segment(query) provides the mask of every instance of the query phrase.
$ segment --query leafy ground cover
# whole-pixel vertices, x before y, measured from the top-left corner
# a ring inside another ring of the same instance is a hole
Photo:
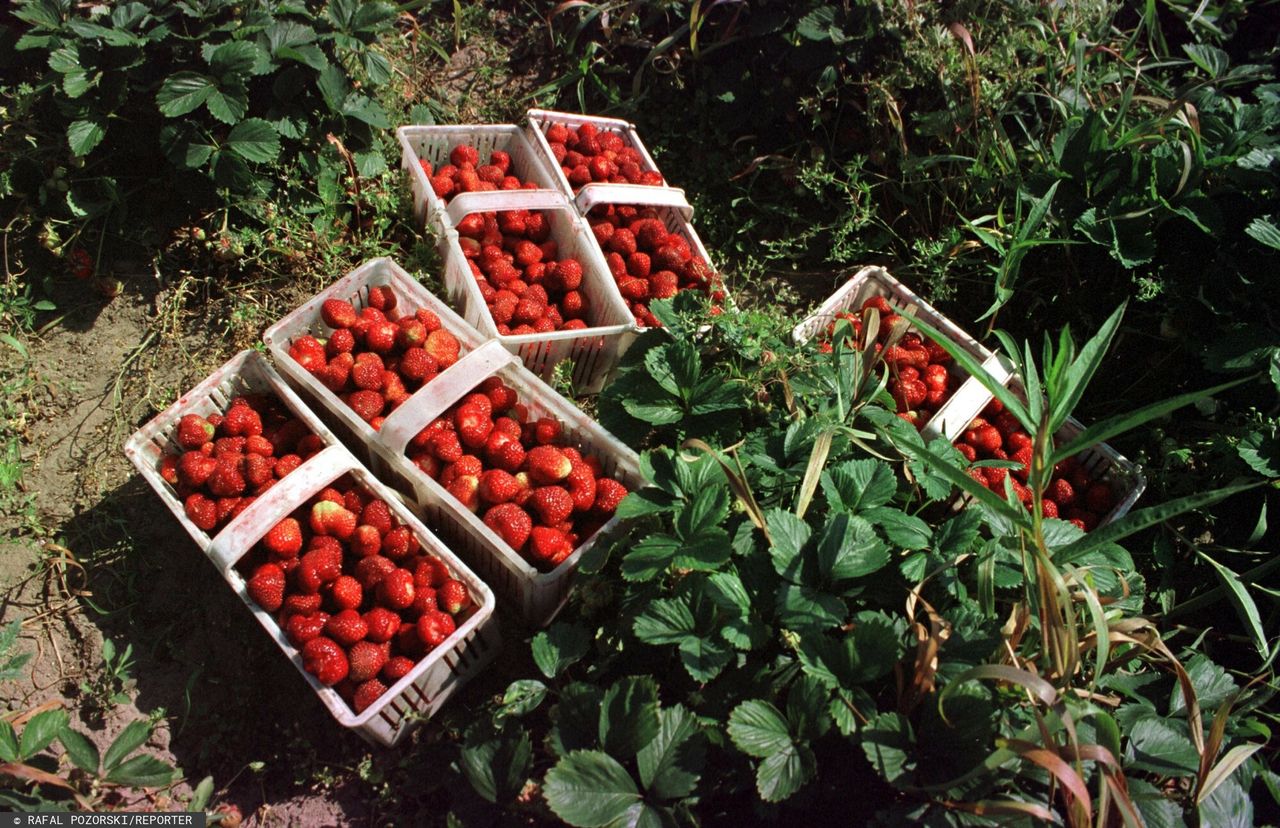
[[[42,0],[15,4],[1,22],[0,220],[5,223],[0,498],[4,504],[4,635],[0,637],[0,801],[5,805],[236,809],[257,823],[579,824],[817,823],[1254,825],[1275,822],[1276,491],[1280,328],[1268,299],[1280,248],[1280,88],[1274,77],[1280,9],[1275,3],[873,5],[817,2],[463,3],[129,3],[89,8]],[[627,116],[697,209],[696,223],[738,306],[715,316],[686,293],[650,304],[665,328],[643,336],[606,392],[582,404],[643,453],[652,488],[623,502],[632,530],[585,562],[576,598],[546,631],[509,629],[504,659],[397,751],[375,751],[335,726],[229,592],[207,589],[213,574],[118,451],[124,437],[300,301],[368,256],[389,254],[433,279],[431,243],[415,230],[389,128],[400,123],[516,121],[533,105]],[[1035,442],[1021,478],[1033,508],[975,481],[967,458],[945,442],[926,443],[897,416],[877,352],[836,329],[826,349],[791,342],[790,328],[860,264],[882,263],[963,326],[1014,357],[1029,395],[1000,402]],[[1150,485],[1131,516],[1090,533],[1043,513],[1055,463],[1100,438],[1143,465]],[[1051,441],[1070,414],[1094,426],[1076,447]]]

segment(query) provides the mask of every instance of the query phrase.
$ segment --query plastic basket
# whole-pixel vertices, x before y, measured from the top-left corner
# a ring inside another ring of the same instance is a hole
[[[793,329],[792,336],[795,344],[803,344],[824,331],[839,313],[859,308],[871,296],[883,296],[896,311],[909,313],[923,319],[947,335],[949,339],[983,362],[983,368],[999,382],[1006,383],[1011,376],[1008,362],[987,349],[880,267],[873,266],[860,269],[813,313]],[[969,422],[986,406],[993,396],[985,386],[953,362],[947,369],[962,382],[959,387],[925,424],[922,433],[927,441],[941,435],[951,442],[962,433]]]
[[[572,363],[571,381],[580,393],[596,393],[603,387],[636,335],[633,319],[608,270],[598,245],[576,212],[560,194],[529,190],[459,194],[446,209],[452,226],[470,213],[511,210],[539,210],[551,215],[551,237],[556,240],[562,258],[576,258],[583,266],[582,292],[591,309],[592,327],[521,335],[500,335],[455,235],[450,230],[442,242],[445,261],[444,282],[450,301],[461,310],[464,319],[488,338],[494,339],[521,358],[527,368],[541,377],[549,378],[558,364],[566,359]]]
[[[1120,454],[1107,443],[1099,443],[1080,452],[1076,456],[1084,470],[1093,480],[1106,480],[1119,495],[1117,504],[1105,515],[1100,517],[1098,526],[1102,526],[1119,519],[1128,513],[1147,486],[1146,478],[1140,467]],[[1055,446],[1065,444],[1085,430],[1086,426],[1076,418],[1068,417],[1067,421],[1054,435]],[[1025,403],[1027,394],[1015,375],[1008,382],[1010,390]],[[968,497],[961,497],[960,502],[967,502]],[[980,409],[974,416],[981,414]]]
[[[529,418],[552,417],[561,423],[567,444],[599,458],[604,474],[618,479],[631,491],[643,485],[637,455],[524,367],[496,342],[490,342],[442,373],[433,384],[431,396],[407,401],[388,418],[378,436],[383,478],[409,496],[432,524],[455,530],[448,536],[453,547],[528,623],[539,626],[549,623],[565,602],[582,555],[619,526],[616,515],[551,572],[540,572],[512,549],[482,522],[407,458],[405,451],[408,442],[426,425],[490,376],[499,375],[528,408]]]
[[[158,466],[163,455],[183,452],[173,438],[177,424],[184,415],[194,413],[203,416],[226,411],[234,397],[250,394],[272,394],[328,446],[339,444],[337,438],[273,368],[263,354],[246,349],[217,369],[212,374],[133,434],[125,444],[125,454],[175,516],[203,552],[207,554],[215,538],[196,526],[185,513],[184,506],[173,487],[161,477]],[[218,537],[242,524],[258,501],[219,530]],[[300,467],[276,484],[282,485],[300,471]]]
[[[345,449],[335,445],[316,455],[308,464],[286,478],[258,502],[265,506],[216,539],[211,555],[221,573],[339,723],[377,745],[395,746],[415,725],[433,715],[452,693],[494,658],[501,642],[493,613],[497,602],[490,588],[457,558],[447,546]],[[322,685],[304,669],[301,654],[288,639],[274,617],[249,598],[244,577],[234,566],[277,522],[305,504],[308,499],[343,475],[351,475],[362,487],[386,501],[400,523],[409,527],[425,551],[440,558],[457,578],[466,585],[476,605],[475,611],[460,624],[452,635],[420,661],[371,706],[357,715],[333,688]]]
[[[349,300],[359,310],[367,303],[368,289],[373,286],[390,285],[398,297],[393,313],[398,318],[425,307],[437,314],[443,326],[458,339],[463,354],[480,346],[485,339],[445,303],[436,297],[390,258],[378,258],[366,262],[297,308],[266,331],[263,339],[283,374],[331,425],[347,446],[364,462],[373,467],[375,457],[370,447],[377,434],[374,429],[288,354],[290,344],[295,338],[307,334],[327,336],[331,330],[323,321],[320,309],[326,300],[333,298]],[[428,383],[414,394],[422,394],[432,383]]]
[[[424,158],[436,169],[446,162],[452,149],[459,144],[468,144],[476,148],[482,160],[486,160],[494,150],[507,152],[511,160],[510,172],[522,180],[534,182],[541,188],[567,195],[571,192],[557,164],[546,164],[546,156],[532,144],[521,128],[515,125],[497,125],[443,126],[402,126],[395,131],[402,149],[402,167],[408,175],[413,193],[415,218],[421,227],[431,225],[438,229],[450,228],[442,200],[436,196],[419,162]]]
[[[530,109],[527,114],[530,139],[541,155],[547,168],[555,175],[559,186],[566,194],[574,192],[560,165],[555,159],[545,135],[548,128],[554,124],[560,124],[572,129],[576,129],[587,123],[593,124],[599,131],[618,134],[628,146],[635,148],[641,157],[641,170],[661,172],[639,136],[633,124],[626,120],[581,114],[539,109]],[[636,189],[659,189],[646,185],[626,185]]]
[[[669,233],[681,236],[688,244],[693,253],[714,269],[710,255],[691,223],[693,208],[688,203],[682,190],[675,188],[663,188],[616,184],[595,184],[584,186],[575,199],[575,204],[589,226],[589,213],[593,208],[603,205],[622,205],[654,208]],[[720,289],[725,290],[725,304],[732,307],[734,303],[732,297],[722,285]],[[604,253],[592,233],[591,240],[593,245],[603,258]],[[628,318],[634,320],[628,308]],[[610,278],[616,289],[616,282]]]

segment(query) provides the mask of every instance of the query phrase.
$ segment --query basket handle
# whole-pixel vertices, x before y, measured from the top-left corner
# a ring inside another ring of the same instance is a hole
[[[596,204],[622,204],[642,206],[667,207],[673,208],[686,221],[690,220],[694,212],[682,189],[670,187],[657,187],[646,185],[629,184],[589,183],[582,187],[575,199],[575,203],[580,213],[585,217]]]
[[[518,210],[569,209],[564,196],[555,190],[545,189],[527,190],[508,190],[482,191],[463,193],[453,198],[445,210],[453,228],[468,214],[479,212]]]
[[[459,360],[414,394],[387,417],[377,435],[376,440],[384,450],[397,457],[404,453],[409,442],[428,423],[469,392],[482,380],[498,370],[519,360],[496,341],[489,341]]]

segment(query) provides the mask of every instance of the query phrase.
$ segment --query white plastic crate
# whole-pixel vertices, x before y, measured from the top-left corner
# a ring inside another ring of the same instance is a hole
[[[688,203],[682,190],[674,188],[662,188],[615,184],[600,184],[584,186],[575,199],[575,204],[590,229],[590,211],[598,205],[619,205],[654,208],[668,232],[683,237],[696,257],[700,257],[711,269],[715,267],[707,250],[691,223],[693,208]],[[720,288],[725,291],[725,306],[733,307],[733,300],[723,283]],[[605,256],[593,234],[591,238],[594,248]],[[616,288],[616,280],[609,276]],[[628,318],[633,320],[628,307]]]
[[[1076,456],[1084,470],[1092,479],[1107,481],[1118,494],[1117,503],[1106,515],[1100,516],[1098,526],[1102,526],[1119,519],[1128,513],[1148,485],[1140,467],[1120,454],[1107,443],[1099,443],[1080,452]],[[1078,436],[1087,426],[1073,417],[1068,417],[1067,421],[1054,436],[1055,445],[1063,445]],[[1016,376],[1011,376],[1007,383],[1011,391],[1025,403],[1027,393]],[[965,427],[951,442],[959,438],[968,427],[967,421]],[[968,497],[961,497],[959,503],[967,502]],[[985,406],[973,415],[980,415]]]
[[[211,555],[225,579],[296,668],[337,721],[373,743],[393,747],[419,722],[432,716],[452,693],[494,658],[501,642],[494,614],[496,600],[492,591],[426,526],[344,448],[335,445],[323,451],[258,501],[250,518],[217,537]],[[300,651],[290,642],[273,615],[256,604],[248,594],[244,577],[234,566],[275,524],[305,504],[312,496],[344,475],[350,475],[360,486],[387,502],[395,518],[413,531],[423,550],[441,559],[454,576],[465,584],[476,607],[448,639],[415,664],[412,670],[365,710],[357,714],[334,689],[321,684],[304,669]]]
[[[793,329],[792,336],[795,344],[803,344],[823,332],[839,313],[857,311],[867,299],[873,296],[883,296],[897,312],[910,314],[923,319],[947,335],[950,340],[983,362],[984,369],[1002,383],[1006,383],[1011,376],[1008,362],[991,352],[880,267],[873,266],[860,269],[813,313]],[[993,395],[978,379],[970,376],[953,361],[947,369],[962,382],[949,399],[935,412],[922,429],[926,441],[942,435],[951,442],[960,435],[969,422],[988,404]]]
[[[539,109],[530,109],[527,114],[530,138],[543,158],[545,166],[556,176],[559,186],[566,194],[575,192],[553,154],[545,134],[550,125],[560,124],[574,130],[589,122],[600,131],[618,134],[628,146],[635,148],[640,156],[642,171],[661,172],[639,136],[633,124],[625,120],[598,116]],[[626,185],[636,189],[659,189],[648,185]]]
[[[246,349],[217,369],[212,374],[133,434],[125,444],[125,454],[175,516],[203,552],[208,553],[214,538],[194,524],[186,514],[184,506],[173,487],[160,476],[159,463],[166,454],[183,453],[173,437],[176,426],[184,415],[192,413],[204,416],[225,412],[234,397],[251,394],[269,394],[274,396],[328,446],[337,445],[338,439],[289,386],[261,353]],[[219,530],[219,537],[246,521],[256,502]],[[300,471],[300,467],[275,485],[282,485]]]
[[[496,125],[442,126],[402,126],[395,131],[402,149],[402,167],[408,175],[413,193],[415,217],[419,225],[437,230],[449,227],[442,200],[436,196],[428,178],[421,168],[420,160],[426,159],[435,170],[447,162],[453,148],[460,144],[468,144],[477,149],[481,159],[486,164],[492,151],[503,151],[509,153],[511,164],[509,172],[522,180],[535,182],[540,188],[552,190],[566,196],[571,192],[557,164],[548,165],[543,154],[530,142],[521,128],[515,125]]]
[[[285,376],[330,424],[343,441],[363,462],[373,465],[374,457],[370,447],[376,436],[374,429],[308,371],[289,356],[289,347],[293,340],[302,335],[328,336],[332,330],[323,321],[321,311],[324,301],[335,298],[349,301],[359,310],[366,305],[370,286],[390,285],[398,298],[392,314],[395,318],[411,315],[419,308],[428,308],[439,317],[443,327],[458,339],[462,355],[480,346],[485,341],[483,336],[391,259],[383,257],[366,262],[297,308],[266,331],[263,338],[277,365]],[[415,397],[431,386],[430,382],[415,392]]]
[[[550,572],[541,572],[497,536],[478,516],[465,508],[440,485],[409,460],[405,452],[408,442],[424,427],[487,378],[496,374],[517,393],[520,402],[527,405],[530,419],[550,417],[560,421],[567,444],[599,459],[604,475],[616,478],[632,491],[643,485],[636,454],[525,368],[496,342],[490,342],[438,376],[431,395],[404,403],[384,423],[377,446],[381,458],[380,475],[411,498],[427,519],[437,526],[454,528],[448,539],[455,550],[530,624],[540,626],[549,623],[567,599],[581,555],[618,527],[619,519],[615,516],[596,533],[583,541],[566,560]]]
[[[488,338],[494,339],[521,358],[527,368],[541,377],[549,378],[560,361],[569,360],[572,366],[571,380],[579,393],[596,393],[603,387],[637,334],[633,319],[588,228],[562,195],[530,190],[462,194],[452,200],[446,211],[451,227],[471,213],[512,210],[539,210],[550,216],[551,236],[558,244],[560,258],[576,258],[584,269],[581,290],[589,306],[589,328],[520,335],[500,335],[454,232],[449,230],[440,241],[445,260],[444,283],[450,302],[460,308],[463,318]]]

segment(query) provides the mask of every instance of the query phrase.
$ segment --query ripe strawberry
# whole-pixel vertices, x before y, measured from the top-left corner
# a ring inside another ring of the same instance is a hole
[[[519,493],[520,486],[510,473],[501,469],[491,469],[484,472],[479,479],[478,493],[481,500],[490,504],[500,504],[511,500]]]
[[[370,422],[381,415],[386,403],[383,397],[377,391],[367,390],[359,390],[351,393],[345,401],[361,419]]]
[[[354,569],[354,575],[366,592],[372,592],[376,589],[387,574],[396,569],[395,563],[388,558],[381,555],[377,555],[359,559],[356,563]]]
[[[294,340],[290,347],[289,354],[297,363],[310,372],[314,372],[322,367],[326,363],[325,347],[314,337],[307,334]]]
[[[581,459],[571,459],[572,469],[565,481],[565,485],[571,498],[574,509],[580,511],[590,510],[594,504],[596,497],[596,476],[592,468]]]
[[[1059,518],[1058,504],[1050,499],[1047,498],[1042,501],[1042,515],[1046,518]]]
[[[463,449],[457,434],[452,431],[441,430],[430,438],[430,448],[435,457],[443,462],[448,463],[456,462],[463,454]]]
[[[627,488],[621,483],[611,478],[601,477],[596,480],[596,498],[592,508],[596,511],[605,514],[613,514],[621,501],[628,493]]]
[[[1076,499],[1076,492],[1068,481],[1061,477],[1055,477],[1051,482],[1046,492],[1045,497],[1053,500],[1060,506],[1064,507],[1073,504]]]
[[[413,534],[409,527],[401,525],[390,530],[383,539],[381,551],[384,556],[392,561],[401,561],[407,559],[417,552],[420,547],[417,537]]]
[[[278,556],[291,557],[298,555],[302,548],[303,541],[300,523],[293,517],[286,517],[274,525],[263,538],[263,544],[268,551]]]
[[[374,704],[387,692],[387,688],[382,682],[375,678],[370,678],[369,680],[362,682],[356,687],[351,701],[352,709],[358,714],[363,712]]]
[[[927,386],[920,380],[900,381],[895,385],[891,383],[891,392],[898,406],[898,411],[906,411],[915,409],[925,402],[928,394]]]
[[[188,518],[200,529],[209,532],[218,524],[218,517],[217,504],[205,495],[197,492],[188,496],[184,503],[184,511]]]
[[[392,609],[405,609],[413,603],[414,595],[414,583],[412,573],[405,569],[398,568],[386,574],[378,586],[378,596],[382,604]]]
[[[452,365],[458,360],[460,350],[459,341],[448,331],[441,329],[433,331],[428,335],[424,344],[424,350],[435,359],[442,371]]]
[[[347,677],[349,668],[347,658],[341,647],[331,639],[321,636],[306,642],[302,649],[304,669],[313,675],[319,683],[328,686],[333,686]]]
[[[360,582],[350,575],[341,575],[330,584],[330,593],[334,607],[340,610],[347,609],[357,609],[361,604],[363,597],[363,591]]]
[[[399,364],[399,371],[404,378],[416,382],[429,381],[438,371],[438,365],[435,359],[422,348],[414,347],[406,350],[401,356]]]
[[[285,626],[286,637],[296,647],[301,648],[308,642],[318,637],[322,634],[329,619],[328,614],[323,612],[304,613],[293,614],[288,617]]]
[[[441,608],[450,615],[455,615],[470,606],[471,601],[469,593],[465,585],[460,581],[451,578],[444,581],[437,590],[437,600]]]
[[[572,470],[572,463],[558,448],[551,446],[536,446],[527,453],[525,467],[534,483],[544,485],[556,483],[567,478]]]
[[[460,440],[464,445],[470,448],[478,448],[484,445],[487,438],[493,427],[493,423],[488,414],[477,405],[472,402],[461,406],[454,415],[456,430]]]
[[[540,445],[547,445],[558,444],[562,437],[562,429],[559,421],[549,417],[541,417],[534,425],[534,441]]]
[[[254,454],[244,455],[244,465],[243,476],[248,488],[253,489],[273,481],[273,476],[274,463],[273,459]]]
[[[356,515],[342,505],[328,500],[322,500],[313,506],[310,513],[310,527],[316,534],[336,537],[340,540],[346,540],[350,538],[356,529],[357,521]]]
[[[397,303],[397,297],[392,288],[388,285],[370,286],[368,293],[368,302],[369,306],[383,312],[389,311],[395,307]]]
[[[364,682],[375,677],[380,673],[389,657],[388,653],[384,647],[371,641],[361,640],[352,644],[348,652],[349,670],[348,678],[354,682]]]
[[[357,388],[365,390],[376,391],[382,390],[384,383],[385,365],[382,359],[378,354],[370,352],[362,352],[355,357],[350,372],[350,378]]]
[[[505,542],[515,550],[520,550],[528,539],[533,525],[531,517],[525,510],[511,503],[504,503],[492,507],[484,515],[483,522]]]
[[[393,528],[394,524],[390,508],[386,501],[379,499],[373,499],[366,504],[360,513],[359,523],[374,527],[383,536]]]
[[[478,511],[480,506],[479,487],[479,478],[474,475],[456,475],[445,487],[447,492],[451,495],[465,508],[473,512]]]
[[[1085,491],[1083,497],[1085,508],[1102,516],[1111,511],[1115,504],[1115,496],[1110,485],[1104,481],[1094,481]]]
[[[420,589],[433,588],[438,587],[451,577],[447,568],[441,560],[433,556],[429,556],[422,559],[418,564],[414,572],[415,586]]]
[[[179,455],[171,454],[165,454],[160,459],[158,468],[158,472],[163,480],[172,486],[177,486],[179,482],[178,465]]]
[[[393,684],[408,675],[412,670],[415,662],[411,659],[401,655],[397,655],[390,658],[384,666],[381,676],[386,681]]]
[[[575,506],[574,500],[562,486],[543,486],[534,490],[528,504],[529,508],[537,515],[539,523],[545,526],[553,526],[567,520],[574,510]]]
[[[400,624],[400,617],[393,611],[383,607],[374,607],[363,614],[362,618],[367,626],[366,640],[376,643],[384,643],[390,641],[394,636]]]
[[[178,479],[181,484],[194,489],[204,486],[218,465],[216,460],[198,451],[188,451],[177,460],[177,473]]]
[[[1009,434],[1006,438],[1004,448],[1011,453],[1015,453],[1024,448],[1031,449],[1033,445],[1033,440],[1030,435],[1020,429]]]
[[[322,304],[321,315],[324,323],[331,328],[340,329],[349,328],[356,324],[358,317],[356,310],[350,302],[338,299],[328,299]]]
[[[340,611],[331,616],[325,627],[325,634],[345,647],[349,647],[355,643],[364,639],[368,631],[368,626],[360,614],[356,610],[348,608]]]
[[[970,462],[976,461],[977,456],[975,448],[967,442],[957,442],[955,447],[959,452],[967,460]]]
[[[996,450],[1002,448],[1003,439],[999,431],[994,426],[984,423],[965,432],[964,440],[985,457],[989,455]]]
[[[258,566],[246,583],[246,590],[251,598],[266,611],[274,612],[280,608],[284,599],[285,577],[283,572],[277,564],[268,563]]]
[[[276,458],[273,469],[273,473],[276,479],[281,479],[299,467],[302,463],[302,458],[295,454],[289,454]]]
[[[1030,466],[1032,458],[1032,451],[1030,447],[1026,447],[1009,455],[1009,459],[1021,463],[1021,467],[1012,470],[1013,475],[1021,480],[1025,481],[1030,470]]]
[[[180,420],[174,435],[180,447],[186,450],[195,450],[214,438],[215,428],[204,418],[196,414],[186,414]]]
[[[559,529],[539,526],[534,526],[530,534],[528,554],[536,564],[551,567],[557,566],[572,553],[573,548],[566,534]]]
[[[285,596],[282,609],[285,614],[298,614],[309,615],[317,612],[321,609],[322,599],[319,594],[304,594],[293,592]]]
[[[417,630],[419,638],[427,648],[432,649],[443,643],[456,629],[455,622],[451,616],[439,610],[425,612],[417,621]]]
[[[345,354],[350,354],[355,348],[355,338],[353,332],[346,328],[339,328],[331,333],[325,345],[326,355],[330,357],[330,362],[335,357]]]
[[[527,455],[525,450],[518,437],[514,437],[504,431],[495,431],[491,432],[486,442],[484,450],[485,456],[494,467],[513,473],[519,471],[526,461]]]
[[[225,434],[235,437],[247,437],[251,435],[261,435],[263,429],[261,417],[258,412],[245,403],[241,405],[234,405],[225,413],[221,428]]]

